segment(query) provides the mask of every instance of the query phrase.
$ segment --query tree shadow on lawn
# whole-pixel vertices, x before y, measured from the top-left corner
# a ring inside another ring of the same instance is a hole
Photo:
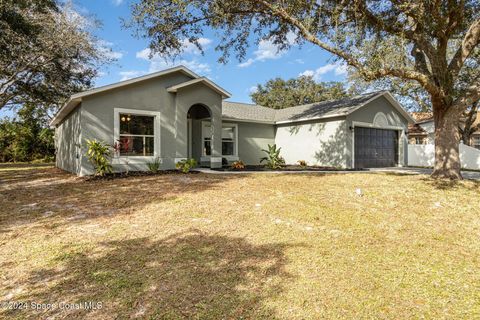
[[[410,176],[413,178],[418,177],[422,177],[418,180],[436,189],[441,190],[452,190],[460,188],[471,190],[475,190],[480,189],[480,181],[471,179],[458,180],[438,179],[431,178],[429,174],[417,174],[382,171],[383,172],[373,172],[376,174],[382,175],[402,177],[406,177]]]
[[[150,203],[168,201],[189,194],[201,192],[217,187],[229,179],[237,179],[241,177],[222,175],[190,174],[163,174],[147,176],[133,176],[119,179],[87,181],[54,168],[36,170],[18,171],[0,172],[0,202],[2,206],[0,210],[0,233],[10,231],[11,228],[21,226],[54,228],[77,221],[104,216],[126,214],[144,207]]]
[[[435,179],[429,177],[420,179],[427,184],[439,190],[452,190],[456,189],[461,188],[472,190],[480,190],[480,181],[476,180],[455,180],[439,179]]]
[[[94,319],[113,318],[198,318],[203,319],[276,318],[274,310],[265,304],[266,300],[281,293],[285,284],[293,278],[285,271],[287,245],[281,244],[254,245],[241,238],[206,234],[193,229],[186,232],[155,241],[145,238],[139,238],[103,243],[93,252],[84,252],[66,256],[58,262],[62,267],[34,271],[25,282],[24,294],[14,299],[24,301],[33,301],[37,303],[69,303],[89,301],[102,303],[102,308],[98,310],[61,310],[57,308],[40,312],[29,310],[3,310],[3,317],[57,318],[90,318]]]

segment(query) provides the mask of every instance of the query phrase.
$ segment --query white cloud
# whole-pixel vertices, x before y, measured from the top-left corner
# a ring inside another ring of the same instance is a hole
[[[248,91],[250,94],[254,93],[258,91],[258,86],[256,85],[251,87],[248,89]]]
[[[97,43],[98,49],[101,53],[109,59],[112,59],[117,60],[122,58],[123,57],[123,53],[119,51],[114,51],[112,48],[114,44],[111,42],[103,40],[99,40]]]
[[[342,76],[347,74],[347,65],[343,64],[339,65],[337,65],[337,68],[335,70],[335,75],[342,75]]]
[[[143,71],[136,70],[132,70],[130,71],[125,71],[119,72],[119,74],[121,77],[120,81],[124,81],[132,78],[139,77],[145,74],[145,72]]]
[[[115,6],[119,6],[125,1],[123,0],[112,0],[112,2]]]
[[[187,39],[184,39],[180,42],[182,43],[183,51],[184,53],[188,53],[196,55],[199,55],[201,52],[198,47]],[[198,43],[203,50],[205,50],[212,42],[212,40],[207,38],[198,38]]]
[[[346,74],[347,73],[347,69],[346,65],[337,63],[331,63],[320,67],[315,70],[306,70],[298,75],[301,76],[311,76],[316,81],[321,81],[323,75],[333,72],[335,76],[342,76]]]
[[[260,40],[257,48],[254,52],[254,57],[250,58],[246,61],[242,63],[238,64],[238,67],[243,68],[247,67],[251,65],[257,61],[263,61],[273,59],[277,59],[283,56],[288,50],[281,50],[278,45],[274,44],[272,38],[267,40]],[[287,42],[290,45],[294,45],[296,36],[293,32],[289,32],[286,36]]]
[[[242,68],[250,66],[255,60],[251,58],[246,61],[242,63],[238,64],[238,67]]]
[[[296,59],[293,61],[299,64],[304,64],[305,63],[303,59]]]
[[[149,68],[149,72],[154,72],[179,65],[183,65],[188,68],[197,73],[202,74],[209,74],[211,71],[209,64],[200,62],[196,59],[190,60],[182,59],[173,61],[164,58],[156,54],[154,54],[150,59],[150,50],[151,49],[147,48],[136,53],[136,57],[140,59],[145,60],[150,62]]]

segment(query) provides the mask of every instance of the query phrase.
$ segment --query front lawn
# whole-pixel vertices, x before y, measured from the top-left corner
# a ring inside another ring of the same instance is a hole
[[[0,230],[1,300],[0,318],[70,318],[89,319],[164,318],[232,319],[249,318],[308,319],[331,318],[471,318],[480,317],[480,187],[477,182],[437,183],[424,176],[373,173],[208,175],[204,174],[140,176],[122,179],[86,181],[52,168],[18,168],[13,166],[0,169]],[[26,302],[9,309],[8,302]]]

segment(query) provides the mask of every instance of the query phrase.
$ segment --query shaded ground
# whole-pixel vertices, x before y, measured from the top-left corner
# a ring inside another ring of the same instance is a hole
[[[411,167],[405,167],[401,168],[383,168],[369,169],[370,171],[375,172],[390,172],[403,173],[412,174],[431,175],[433,169],[429,168]],[[476,180],[480,180],[480,171],[466,170],[462,170],[461,173],[464,179]]]
[[[333,167],[311,166],[289,165],[283,166],[279,169],[271,169],[263,165],[246,165],[244,169],[236,169],[226,166],[221,168],[217,168],[211,169],[212,171],[233,172],[256,172],[260,171],[260,172],[264,171],[266,172],[277,171],[281,172],[302,171],[306,172],[317,171],[361,171],[365,169],[342,169]]]
[[[34,319],[52,317],[56,319],[193,318],[203,319],[258,318],[301,319],[335,318],[477,318],[480,314],[480,184],[475,181],[438,182],[421,175],[412,176],[393,173],[238,175],[207,174],[142,176],[112,180],[86,181],[52,168],[11,167],[0,169],[0,301],[27,302],[28,309],[11,310],[2,305],[0,317]],[[61,309],[61,303],[80,303],[93,302],[97,308]],[[45,304],[44,310],[32,310],[32,302]]]

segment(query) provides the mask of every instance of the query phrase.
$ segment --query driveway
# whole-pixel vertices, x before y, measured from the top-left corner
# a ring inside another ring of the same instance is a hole
[[[434,169],[428,168],[403,167],[392,167],[390,168],[373,168],[369,169],[369,171],[376,172],[391,172],[409,174],[425,174],[430,175]],[[468,171],[462,170],[462,175],[464,179],[476,180],[480,180],[480,172],[474,171]]]

